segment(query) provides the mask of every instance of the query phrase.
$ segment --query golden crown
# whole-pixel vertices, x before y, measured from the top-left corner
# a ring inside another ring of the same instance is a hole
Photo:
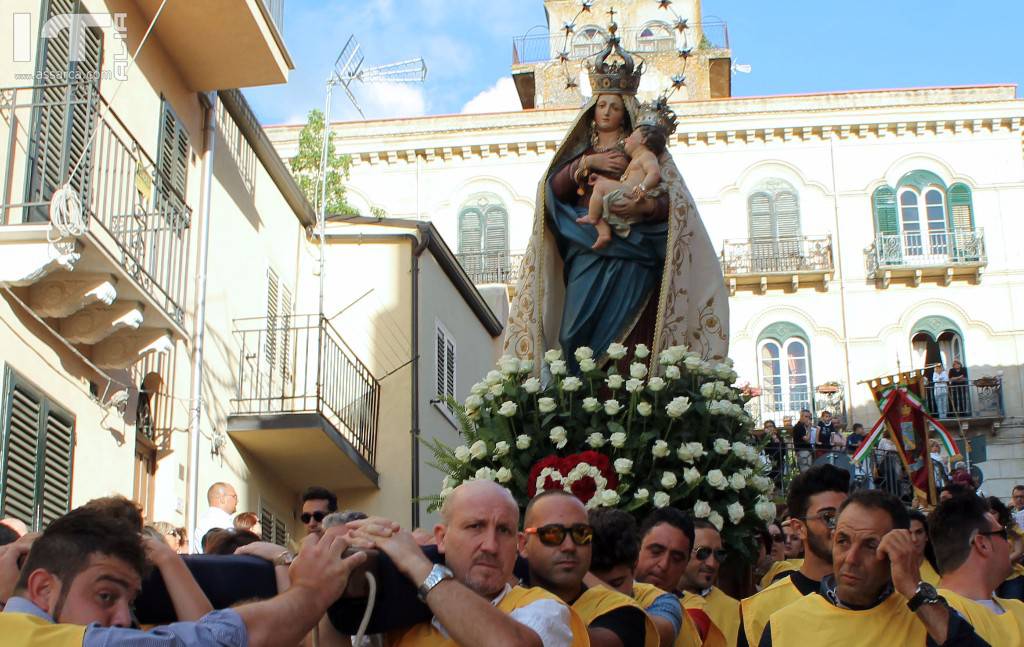
[[[621,47],[620,38],[616,35],[617,25],[613,22],[609,27],[610,34],[606,46],[596,57],[594,63],[590,65],[589,77],[593,94],[615,94],[632,95],[636,93],[638,89],[643,69],[643,62],[636,66],[632,57],[626,50]],[[613,53],[621,58],[622,62],[608,62],[608,57]]]
[[[651,102],[642,104],[639,109],[637,118],[636,127],[643,126],[651,126],[660,129],[667,137],[675,132],[677,125],[677,121],[675,113],[669,107],[666,97],[659,97]]]

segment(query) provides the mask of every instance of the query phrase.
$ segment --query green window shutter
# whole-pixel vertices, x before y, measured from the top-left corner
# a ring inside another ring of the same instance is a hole
[[[187,228],[190,224],[186,219],[185,200],[190,149],[187,132],[166,99],[163,102],[161,118],[158,154],[157,159],[158,209],[175,229]]]
[[[1,506],[3,515],[15,516],[34,528],[36,515],[37,469],[37,459],[39,447],[39,429],[43,408],[41,399],[13,383],[6,395],[6,410],[7,424],[4,430],[2,496]]]
[[[970,231],[974,229],[972,194],[970,187],[962,183],[957,183],[950,186],[948,192],[948,200],[950,212],[950,219],[953,229],[957,231]]]
[[[43,444],[43,476],[39,501],[41,508],[41,522],[44,527],[70,510],[73,447],[74,443],[73,424],[70,420],[48,409],[45,422],[45,434]]]
[[[776,235],[780,238],[789,238],[801,236],[799,206],[797,194],[787,191],[777,193],[774,200],[774,207]]]
[[[895,191],[886,185],[876,189],[872,196],[872,202],[874,214],[876,233],[894,235],[899,233],[898,216]]]
[[[273,531],[273,543],[283,546],[287,546],[287,542],[288,538],[285,524],[282,519],[275,517]]]
[[[273,540],[273,535],[274,517],[271,511],[261,502],[260,507],[261,540],[269,542]]]
[[[435,394],[438,399],[443,399],[446,395],[446,348],[447,342],[445,333],[440,328],[436,328],[436,343],[435,347],[436,357],[436,365]]]
[[[771,197],[766,193],[760,192],[751,195],[748,199],[748,210],[750,235],[751,239],[769,238],[773,237],[773,233],[771,207]]]
[[[459,253],[468,254],[478,253],[482,251],[482,236],[483,232],[482,213],[478,208],[472,207],[462,209],[459,218]]]
[[[486,210],[485,226],[484,231],[484,249],[489,253],[501,253],[506,252],[508,247],[507,224],[507,213],[504,207],[500,205],[489,205]]]

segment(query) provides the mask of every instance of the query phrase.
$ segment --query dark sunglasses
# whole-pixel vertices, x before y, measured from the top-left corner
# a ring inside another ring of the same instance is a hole
[[[699,561],[705,561],[713,554],[719,563],[723,562],[727,556],[727,551],[724,549],[713,549],[709,547],[699,547],[694,550],[694,557]]]
[[[576,545],[581,546],[591,544],[594,534],[594,528],[588,524],[578,523],[571,526],[566,526],[558,524],[551,524],[539,527],[527,528],[523,531],[527,534],[536,534],[541,543],[548,546],[558,546],[562,544],[568,534]]]
[[[303,513],[299,516],[303,524],[308,524],[311,519],[315,519],[316,522],[320,522],[329,514],[321,511],[316,511],[312,513]]]
[[[771,534],[771,538],[772,542],[777,543],[786,543],[787,541],[785,535],[781,534]]]
[[[820,511],[816,514],[801,518],[801,520],[806,522],[815,519],[819,520],[830,530],[835,530],[837,524],[838,512],[832,508],[828,508]]]
[[[978,531],[977,535],[986,536],[997,536],[1001,537],[1005,541],[1009,541],[1009,536],[1007,528],[1002,527],[997,530],[985,531]]]

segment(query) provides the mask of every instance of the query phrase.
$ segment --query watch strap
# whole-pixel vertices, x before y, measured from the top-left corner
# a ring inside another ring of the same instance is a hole
[[[435,564],[424,580],[418,588],[417,594],[420,600],[425,602],[426,598],[430,591],[440,583],[446,579],[453,579],[454,575],[452,571],[445,566],[440,564]]]

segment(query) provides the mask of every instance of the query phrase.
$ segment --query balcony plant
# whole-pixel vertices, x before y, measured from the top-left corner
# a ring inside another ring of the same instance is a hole
[[[671,347],[653,359],[645,346],[639,344],[628,359],[626,348],[616,343],[607,349],[608,368],[599,368],[594,350],[579,347],[574,354],[582,372],[569,376],[567,363],[560,350],[549,351],[542,357],[544,381],[534,375],[534,362],[505,355],[462,403],[451,401],[459,421],[463,444],[453,448],[439,441],[428,442],[438,468],[447,474],[441,491],[431,504],[436,509],[456,485],[469,480],[489,478],[509,488],[522,507],[538,491],[557,488],[575,493],[587,507],[615,506],[642,518],[653,508],[671,505],[713,522],[722,532],[724,543],[749,559],[756,555],[753,529],[774,518],[773,484],[751,434],[753,420],[743,407],[749,396],[731,386],[737,378],[731,362],[712,364],[682,346]]]

